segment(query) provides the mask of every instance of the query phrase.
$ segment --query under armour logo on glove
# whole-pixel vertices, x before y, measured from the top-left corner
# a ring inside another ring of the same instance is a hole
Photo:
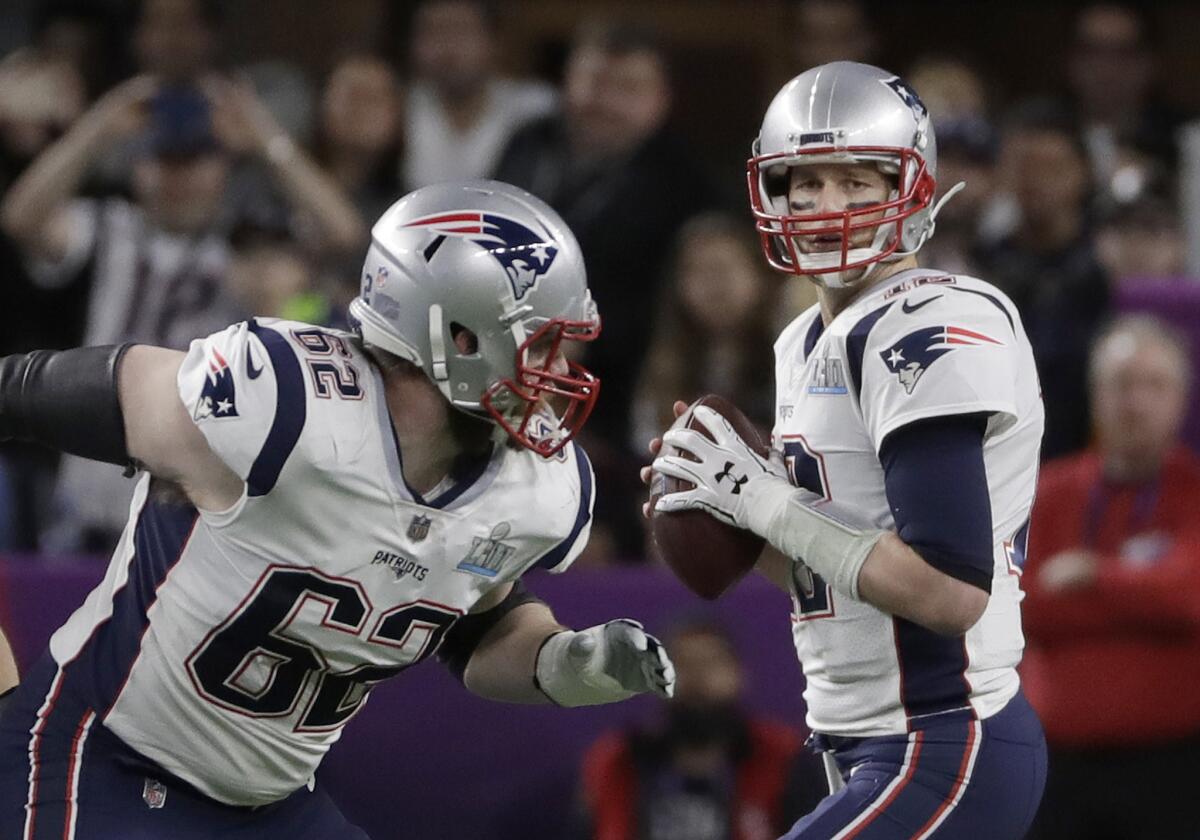
[[[773,451],[768,459],[761,457],[742,439],[725,418],[708,406],[698,405],[693,408],[691,417],[701,430],[683,427],[689,420],[676,421],[681,425],[665,432],[662,451],[651,467],[656,473],[694,485],[692,489],[666,493],[657,501],[656,510],[666,512],[701,508],[720,520],[739,528],[748,528],[746,508],[761,482],[778,483],[788,493],[793,489],[787,479],[781,453]]]
[[[734,462],[727,460],[722,471],[716,474],[715,479],[718,484],[727,477],[733,482],[734,486],[731,491],[732,494],[737,495],[741,493],[741,486],[749,480],[747,474],[740,477],[733,476],[731,471],[734,466]]]

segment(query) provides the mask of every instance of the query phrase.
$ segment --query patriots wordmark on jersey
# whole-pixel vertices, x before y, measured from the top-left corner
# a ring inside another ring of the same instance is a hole
[[[237,806],[273,802],[304,786],[346,722],[362,707],[373,685],[432,655],[450,626],[492,589],[515,580],[534,565],[562,572],[587,543],[594,484],[588,459],[575,444],[548,458],[503,445],[423,498],[408,487],[385,400],[381,375],[351,336],[294,322],[261,320],[239,324],[192,344],[177,376],[180,399],[215,453],[247,483],[242,499],[226,511],[203,511],[158,497],[149,474],[140,479],[126,532],[103,581],[50,642],[58,670],[42,718],[69,701],[90,712],[80,726],[101,723],[129,746],[209,796]]]
[[[796,563],[793,584],[795,645],[805,674],[809,726],[816,731],[848,737],[905,733],[926,718],[971,707],[983,719],[1001,709],[1018,691],[1017,667],[1023,647],[1019,608],[1021,567],[1034,491],[1043,413],[1032,352],[1012,302],[982,280],[921,269],[902,271],[865,293],[824,327],[816,306],[799,316],[776,341],[777,409],[774,446],[783,449],[792,482],[861,511],[879,527],[894,528],[878,452],[887,434],[915,421],[947,415],[989,414],[983,454],[992,509],[994,559],[988,608],[979,622],[962,638],[950,638],[885,613],[867,603],[838,596],[820,577]]]

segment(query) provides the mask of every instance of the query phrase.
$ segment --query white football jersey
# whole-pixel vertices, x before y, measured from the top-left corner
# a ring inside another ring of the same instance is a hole
[[[346,722],[362,707],[372,686],[433,653],[451,624],[493,588],[513,581],[535,565],[557,573],[570,565],[587,541],[591,518],[594,479],[584,451],[573,444],[551,459],[498,444],[491,454],[424,501],[406,485],[379,372],[350,336],[294,322],[259,319],[193,342],[178,375],[179,396],[214,452],[247,482],[241,501],[225,512],[197,511],[182,501],[163,499],[147,474],[139,482],[128,525],[104,580],[52,639],[51,651],[67,684],[82,692],[101,721],[129,745],[213,798],[239,806],[279,800],[306,783]]]
[[[981,719],[998,712],[1020,687],[1016,669],[1023,650],[1019,578],[1036,480],[1044,414],[1032,351],[1013,303],[983,280],[922,269],[901,272],[863,294],[824,328],[816,305],[787,327],[776,343],[777,411],[773,445],[784,451],[793,483],[859,510],[881,528],[894,528],[878,452],[888,433],[917,420],[946,415],[990,413],[983,451],[993,522],[994,564],[991,595],[984,616],[962,639],[948,638],[839,594],[799,563],[793,576],[793,636],[806,679],[807,724],[816,732],[855,737],[903,733],[946,712],[972,707]]]

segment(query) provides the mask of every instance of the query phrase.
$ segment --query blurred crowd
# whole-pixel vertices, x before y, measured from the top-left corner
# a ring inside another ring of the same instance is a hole
[[[447,178],[494,177],[525,187],[557,208],[579,238],[605,326],[586,363],[604,380],[604,395],[586,430],[601,489],[589,563],[641,562],[646,555],[635,471],[649,438],[669,421],[671,400],[722,392],[768,429],[773,409],[771,343],[779,328],[813,301],[809,289],[766,272],[740,196],[741,173],[720,171],[673,116],[688,80],[674,71],[671,33],[635,16],[580,15],[551,81],[503,74],[504,5],[483,0],[428,0],[400,6],[406,44],[347,49],[320,71],[271,57],[237,65],[227,56],[229,6],[217,0],[47,0],[32,6],[28,42],[0,59],[0,251],[6,324],[0,352],[136,340],[176,347],[236,319],[263,314],[343,326],[371,223],[407,190]],[[1151,20],[1132,7],[1103,3],[1079,8],[1062,57],[1066,86],[1002,101],[977,69],[957,58],[917,54],[899,70],[921,94],[935,117],[942,191],[964,180],[921,258],[929,266],[982,276],[1014,297],[1035,346],[1048,412],[1045,458],[1082,450],[1093,439],[1085,361],[1092,339],[1117,306],[1120,286],[1180,281],[1187,276],[1177,138],[1187,118],[1163,104]],[[99,553],[111,546],[124,521],[129,488],[112,469],[25,449],[7,449],[0,470],[0,549]],[[797,70],[834,58],[874,61],[882,43],[867,6],[855,0],[798,0],[789,5]]]
[[[236,65],[228,56],[228,5],[212,0],[42,0],[22,20],[29,37],[0,59],[0,352],[140,340],[176,348],[241,318],[261,314],[343,327],[372,223],[403,192],[438,180],[493,176],[528,189],[558,209],[579,239],[605,326],[585,362],[605,383],[585,436],[598,479],[596,525],[584,565],[647,562],[637,472],[647,441],[670,421],[671,401],[718,391],[767,429],[772,425],[773,337],[813,300],[810,289],[766,270],[740,191],[744,173],[706,159],[704,138],[678,126],[676,103],[697,94],[673,67],[672,30],[580,10],[570,41],[547,47],[546,78],[509,78],[504,71],[504,4],[482,0],[416,0],[398,5],[406,43],[324,45],[329,60],[319,68],[274,58]],[[908,55],[894,68],[920,93],[935,119],[941,192],[963,182],[921,255],[922,264],[988,279],[1016,301],[1035,350],[1047,413],[1043,455],[1055,498],[1080,485],[1080,524],[1034,530],[1028,570],[1031,660],[1039,669],[1079,638],[1043,616],[1065,595],[1093,594],[1092,610],[1107,611],[1136,655],[1181,645],[1194,656],[1200,593],[1172,602],[1170,588],[1195,581],[1200,550],[1171,553],[1188,516],[1163,513],[1200,502],[1191,448],[1200,441],[1190,370],[1200,348],[1200,293],[1188,266],[1186,196],[1200,194],[1197,115],[1173,109],[1158,58],[1164,18],[1131,4],[1078,4],[1052,61],[1065,85],[1000,97],[1001,87],[956,52]],[[25,447],[0,448],[0,551],[49,554],[106,552],[123,527],[131,487],[117,469]],[[833,59],[876,61],[885,35],[859,0],[795,0],[786,4],[795,57],[788,75]],[[1113,606],[1110,574],[1166,574],[1147,597],[1168,599],[1171,619],[1155,623]],[[1102,732],[1055,734],[1067,753],[1123,748]],[[1196,741],[1200,717],[1193,708],[1151,738]],[[1131,437],[1139,470],[1122,472],[1111,463]],[[1044,716],[1064,698],[1033,680]],[[1113,325],[1115,315],[1133,310],[1149,314]],[[1105,634],[1080,618],[1090,644]],[[781,78],[753,93],[764,102]]]

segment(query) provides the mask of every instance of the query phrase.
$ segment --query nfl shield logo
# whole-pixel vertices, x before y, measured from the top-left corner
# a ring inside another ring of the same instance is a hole
[[[423,540],[427,537],[432,521],[429,517],[419,514],[413,517],[407,530],[407,535],[410,540],[417,541]]]
[[[164,807],[167,793],[167,788],[160,782],[154,779],[146,778],[144,783],[143,794],[143,800],[150,809],[160,809]]]

